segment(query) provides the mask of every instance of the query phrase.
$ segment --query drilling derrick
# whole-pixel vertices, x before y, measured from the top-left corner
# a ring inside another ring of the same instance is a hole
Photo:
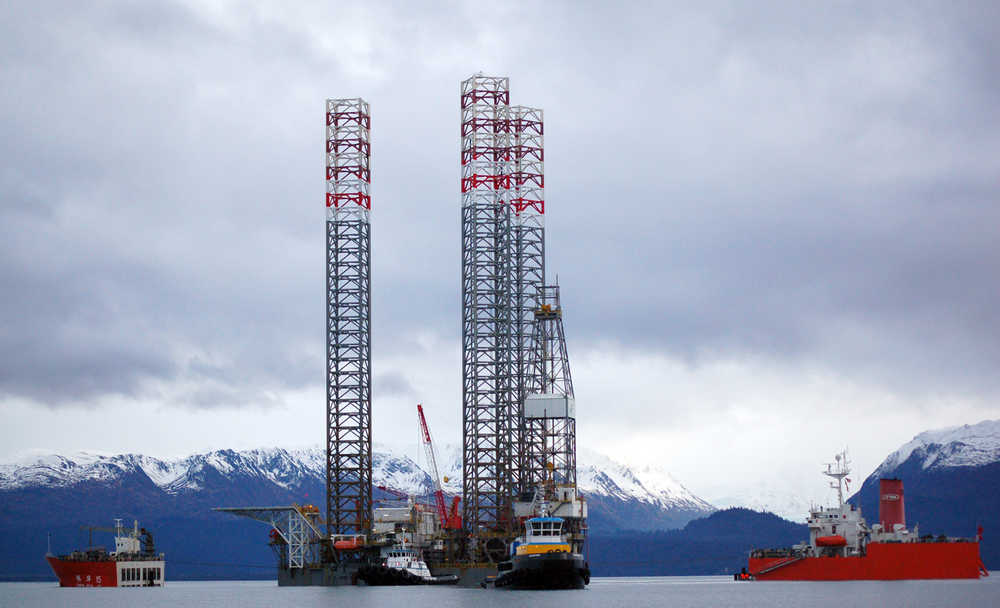
[[[511,326],[510,335],[511,377],[508,415],[511,448],[511,483],[516,494],[531,491],[532,486],[527,476],[526,432],[523,414],[524,399],[528,394],[539,390],[534,355],[537,348],[533,329],[535,311],[538,306],[537,295],[544,284],[545,275],[544,190],[544,144],[543,113],[541,109],[513,105],[510,109],[510,194],[511,216],[510,259],[509,271]]]
[[[508,106],[509,102],[508,78],[476,75],[461,84],[462,138],[462,266],[463,302],[463,519],[471,535],[470,556],[477,561],[495,561],[502,557],[503,541],[498,555],[495,540],[501,537],[510,525],[510,479],[509,402],[510,380],[508,276],[510,207],[508,202],[509,172]]]
[[[556,484],[576,487],[575,401],[562,320],[562,312],[558,286],[544,286],[539,294],[539,304],[534,313],[534,339],[538,348],[535,362],[538,391],[527,396],[525,402],[525,421],[527,428],[526,450],[528,455],[527,476],[534,487]]]
[[[371,204],[370,181],[370,105],[361,98],[328,99],[326,103],[326,179],[327,309],[327,488],[327,536],[371,533],[372,501],[370,285],[370,218]]]
[[[526,395],[523,408],[524,413],[526,465],[525,471],[526,483],[536,489],[532,504],[517,503],[516,507],[519,515],[538,510],[539,503],[545,505],[541,510],[564,520],[564,528],[575,552],[582,552],[586,531],[587,505],[577,493],[575,400],[566,344],[559,290],[559,286],[543,286],[538,293],[538,305],[534,312],[535,376],[538,391]]]

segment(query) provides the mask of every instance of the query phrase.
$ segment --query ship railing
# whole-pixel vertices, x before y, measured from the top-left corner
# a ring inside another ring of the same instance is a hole
[[[977,538],[963,537],[951,537],[944,535],[935,536],[930,534],[919,536],[918,542],[927,543],[954,543],[977,542]]]
[[[770,566],[757,572],[756,575],[765,574],[778,569],[792,564],[805,559],[805,555],[800,555],[796,557],[793,557]]]
[[[759,549],[751,551],[751,557],[756,558],[771,558],[792,557],[801,556],[800,552],[790,548],[783,548],[779,549]]]

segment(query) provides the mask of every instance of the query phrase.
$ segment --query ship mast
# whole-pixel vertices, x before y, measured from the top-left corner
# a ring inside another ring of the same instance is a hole
[[[850,474],[849,462],[846,450],[835,456],[835,463],[827,463],[824,474],[835,479],[835,482],[830,482],[830,487],[837,490],[838,494],[838,507],[843,507],[844,502],[843,497],[843,479]]]

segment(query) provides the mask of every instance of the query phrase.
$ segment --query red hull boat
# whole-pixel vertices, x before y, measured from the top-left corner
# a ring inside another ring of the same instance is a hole
[[[837,463],[828,465],[824,474],[838,480],[831,484],[838,492],[838,508],[811,509],[808,520],[811,540],[790,548],[751,551],[746,571],[736,579],[803,581],[946,579],[975,579],[989,574],[980,557],[979,546],[981,528],[974,539],[925,536],[921,538],[915,526],[913,532],[906,528],[902,481],[897,479],[880,479],[879,522],[868,527],[859,509],[843,501],[843,481],[849,471],[846,453],[837,456]]]
[[[139,529],[137,522],[132,531],[123,527],[120,520],[115,521],[116,551],[109,553],[102,547],[89,547],[85,550],[58,556],[48,553],[46,559],[59,581],[61,587],[154,587],[163,585],[165,565],[164,555],[155,553],[151,534],[144,529]]]
[[[946,579],[978,578],[989,574],[980,559],[978,542],[946,542],[868,543],[865,555],[848,557],[750,557],[748,572],[758,580],[805,580],[814,581],[869,580]]]

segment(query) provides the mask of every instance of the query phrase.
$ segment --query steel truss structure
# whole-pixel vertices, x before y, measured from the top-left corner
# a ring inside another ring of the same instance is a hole
[[[540,415],[536,414],[526,418],[525,423],[527,428],[525,446],[527,457],[526,475],[530,484],[536,487],[548,487],[559,486],[576,488],[576,469],[575,400],[563,325],[559,286],[543,286],[538,297],[539,304],[534,313],[534,339],[538,349],[535,359],[538,393],[527,398],[543,397],[546,402],[560,405]]]
[[[476,75],[461,83],[462,247],[463,321],[463,521],[473,537],[470,550],[474,560],[485,558],[485,548],[478,541],[489,536],[504,533],[510,525],[511,461],[509,406],[510,389],[508,255],[510,230],[509,179],[510,170],[508,125],[509,78]]]
[[[526,430],[523,413],[524,398],[531,392],[539,390],[534,355],[537,350],[533,328],[535,311],[538,306],[537,296],[545,282],[544,183],[544,123],[542,110],[523,106],[512,106],[509,111],[510,153],[510,202],[511,208],[510,273],[509,277],[511,326],[509,351],[511,360],[509,410],[512,468],[511,482],[517,495],[532,490],[532,483],[524,476],[527,469]]]
[[[462,129],[463,375],[463,486],[465,527],[476,540],[472,544],[473,559],[494,559],[482,539],[508,535],[514,530],[512,508],[516,497],[535,490],[535,480],[530,477],[528,428],[523,409],[526,396],[541,390],[535,320],[545,280],[544,119],[542,109],[509,105],[509,79],[478,75],[461,82]]]
[[[214,508],[213,511],[222,512],[245,517],[268,524],[272,529],[272,544],[283,545],[279,553],[288,568],[301,568],[321,562],[321,545],[319,541],[322,536],[314,520],[318,513],[305,511],[296,505],[288,506],[231,508]]]
[[[370,533],[372,518],[371,373],[370,302],[370,249],[371,175],[370,105],[360,98],[326,100],[326,159],[327,329],[327,488],[327,536]]]

